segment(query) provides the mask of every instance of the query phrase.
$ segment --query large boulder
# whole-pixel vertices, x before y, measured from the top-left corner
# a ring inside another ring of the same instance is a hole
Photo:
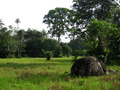
[[[81,77],[86,76],[86,77],[89,76],[95,76],[107,74],[107,70],[105,64],[104,64],[96,59],[95,57],[91,56],[88,56],[84,57],[76,61],[73,65],[71,69],[71,75],[79,76],[83,76]]]

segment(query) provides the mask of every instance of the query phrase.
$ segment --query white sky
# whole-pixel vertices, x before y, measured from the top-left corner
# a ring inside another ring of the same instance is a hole
[[[18,17],[19,18],[21,23],[19,24],[19,28],[22,29],[28,30],[26,29],[30,28],[40,30],[45,29],[45,30],[47,29],[47,25],[42,23],[43,19],[43,17],[50,11],[48,10],[55,9],[57,7],[62,7],[69,8],[70,10],[70,6],[74,3],[71,2],[74,0],[0,0],[0,18],[4,23],[7,28],[10,25],[12,25],[16,27],[16,25],[15,21]]]

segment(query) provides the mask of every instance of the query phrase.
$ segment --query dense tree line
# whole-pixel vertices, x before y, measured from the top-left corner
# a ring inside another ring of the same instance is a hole
[[[58,42],[57,40],[48,38],[48,35],[46,31],[44,30],[40,31],[35,29],[30,29],[29,27],[29,29],[25,31],[24,29],[20,29],[19,30],[18,25],[17,23],[17,28],[12,26],[9,26],[9,28],[3,26],[2,20],[1,19],[0,35],[0,58],[4,58],[21,57],[45,57],[45,53],[43,52],[51,51],[53,55],[51,56],[60,57],[64,55],[68,55],[67,56],[69,55],[71,51],[70,52],[71,48],[66,44],[62,45],[58,47]],[[19,20],[18,18],[17,20]]]

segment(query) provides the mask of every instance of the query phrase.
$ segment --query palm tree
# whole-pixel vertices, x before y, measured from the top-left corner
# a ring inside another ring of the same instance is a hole
[[[48,35],[46,31],[43,29],[41,32],[42,38],[47,38],[47,34]]]
[[[19,27],[18,26],[19,23],[21,23],[18,17],[15,21],[15,22],[17,25],[17,31]]]
[[[3,24],[4,26],[4,24],[2,20],[1,18],[0,20],[0,25],[1,29]]]
[[[22,42],[24,37],[23,37],[25,33],[26,32],[22,29],[17,32],[18,36],[19,44],[20,42],[18,55],[20,55],[21,58],[22,48]]]

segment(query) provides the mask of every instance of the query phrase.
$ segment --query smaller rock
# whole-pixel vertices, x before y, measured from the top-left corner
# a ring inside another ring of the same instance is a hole
[[[117,72],[113,69],[109,69],[108,72]]]
[[[109,69],[108,71],[109,75],[116,74],[118,73],[113,69]]]

